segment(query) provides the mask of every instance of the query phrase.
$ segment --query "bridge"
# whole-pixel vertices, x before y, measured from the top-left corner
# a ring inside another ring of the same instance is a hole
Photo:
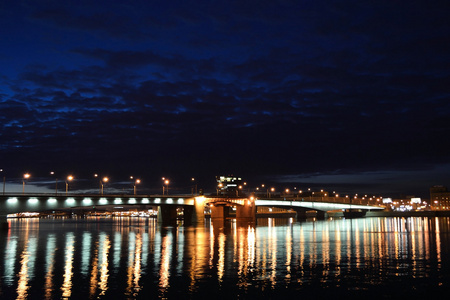
[[[212,219],[226,219],[232,216],[243,221],[255,222],[257,213],[257,207],[276,207],[294,210],[298,216],[305,215],[307,211],[313,210],[322,216],[328,211],[336,210],[357,211],[364,212],[368,210],[381,210],[385,208],[375,205],[337,202],[337,199],[312,199],[308,201],[282,198],[276,199],[261,199],[253,197],[234,197],[178,195],[81,195],[22,194],[18,195],[0,195],[0,224],[7,225],[7,215],[22,212],[37,212],[61,210],[90,210],[96,208],[110,206],[116,207],[121,206],[134,206],[142,208],[153,206],[158,206],[158,222],[172,222],[177,219],[177,207],[183,208],[185,222],[204,223],[205,207],[209,207]],[[235,217],[230,211],[230,207],[235,209]]]

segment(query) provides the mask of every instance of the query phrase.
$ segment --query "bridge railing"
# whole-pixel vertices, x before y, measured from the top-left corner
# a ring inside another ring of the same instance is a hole
[[[363,205],[378,206],[383,206],[380,200],[375,199],[359,198],[341,197],[319,196],[318,197],[314,196],[301,197],[292,195],[293,196],[273,196],[269,198],[262,196],[258,196],[258,199],[284,200],[289,201],[298,201],[321,202],[334,203],[351,204]]]

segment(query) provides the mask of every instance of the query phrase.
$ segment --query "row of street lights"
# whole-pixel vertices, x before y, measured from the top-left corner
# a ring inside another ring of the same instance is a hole
[[[99,180],[99,193],[103,195],[104,193],[104,185],[109,182],[109,178],[105,176]],[[163,194],[169,194],[169,186],[170,180],[164,177],[162,177],[163,184],[162,189],[163,187]],[[137,193],[137,185],[141,183],[141,179],[135,179],[132,175],[129,179],[133,181],[133,192],[135,196]],[[68,194],[69,190],[69,183],[74,180],[74,175],[68,175],[65,181],[65,185],[66,195]],[[22,180],[23,188],[22,193],[25,194],[25,189],[26,181],[31,177],[31,173],[25,173]],[[58,195],[58,179],[59,178],[55,177],[55,194]],[[5,182],[6,180],[4,176],[3,190],[3,194],[5,194]],[[55,175],[55,171],[51,171],[49,175]],[[99,174],[94,174],[94,178],[99,178]],[[197,194],[197,184],[195,184],[195,194]],[[194,184],[195,178],[192,177],[191,180]],[[194,187],[192,187],[192,194],[194,194]],[[0,172],[3,172],[3,169],[0,169]]]
[[[99,191],[103,196],[104,190],[104,184],[105,184],[109,181],[109,177],[104,177],[98,182],[100,183],[99,187]],[[66,195],[68,194],[69,190],[69,182],[70,182],[75,179],[73,175],[68,175],[65,182],[65,187]],[[27,180],[32,176],[28,173],[23,174],[23,189],[22,193],[25,194],[25,188],[26,180]],[[135,179],[137,180],[134,180],[133,187],[134,195],[136,195],[137,191],[137,184],[138,184],[142,183],[140,179]],[[57,196],[58,192],[58,178],[55,177],[55,193]],[[4,179],[3,190],[3,194],[5,194],[5,177]],[[51,171],[49,175],[55,175],[55,172]],[[99,177],[98,174],[94,174],[94,177],[97,178]],[[130,175],[130,179],[134,179],[134,177]],[[0,169],[0,173],[4,170]]]

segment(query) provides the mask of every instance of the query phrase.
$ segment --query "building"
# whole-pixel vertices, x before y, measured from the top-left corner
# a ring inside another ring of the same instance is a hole
[[[243,187],[242,180],[241,178],[232,176],[216,176],[217,186],[217,194],[219,195],[232,197],[236,197],[241,196]]]
[[[437,185],[430,188],[430,208],[433,210],[446,210],[450,209],[450,193],[447,188],[447,187],[441,185]]]

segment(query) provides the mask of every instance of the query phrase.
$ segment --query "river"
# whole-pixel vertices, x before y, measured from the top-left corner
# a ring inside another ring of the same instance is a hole
[[[217,225],[208,221],[202,226],[162,226],[153,219],[143,218],[31,219],[10,219],[10,228],[0,232],[0,299],[237,299],[242,299],[321,298],[347,299],[361,297],[373,299],[388,298],[420,298],[450,291],[450,218],[421,217],[399,218],[380,217],[380,218],[309,220],[300,222],[290,219],[258,219],[257,225],[237,225],[234,220]]]

